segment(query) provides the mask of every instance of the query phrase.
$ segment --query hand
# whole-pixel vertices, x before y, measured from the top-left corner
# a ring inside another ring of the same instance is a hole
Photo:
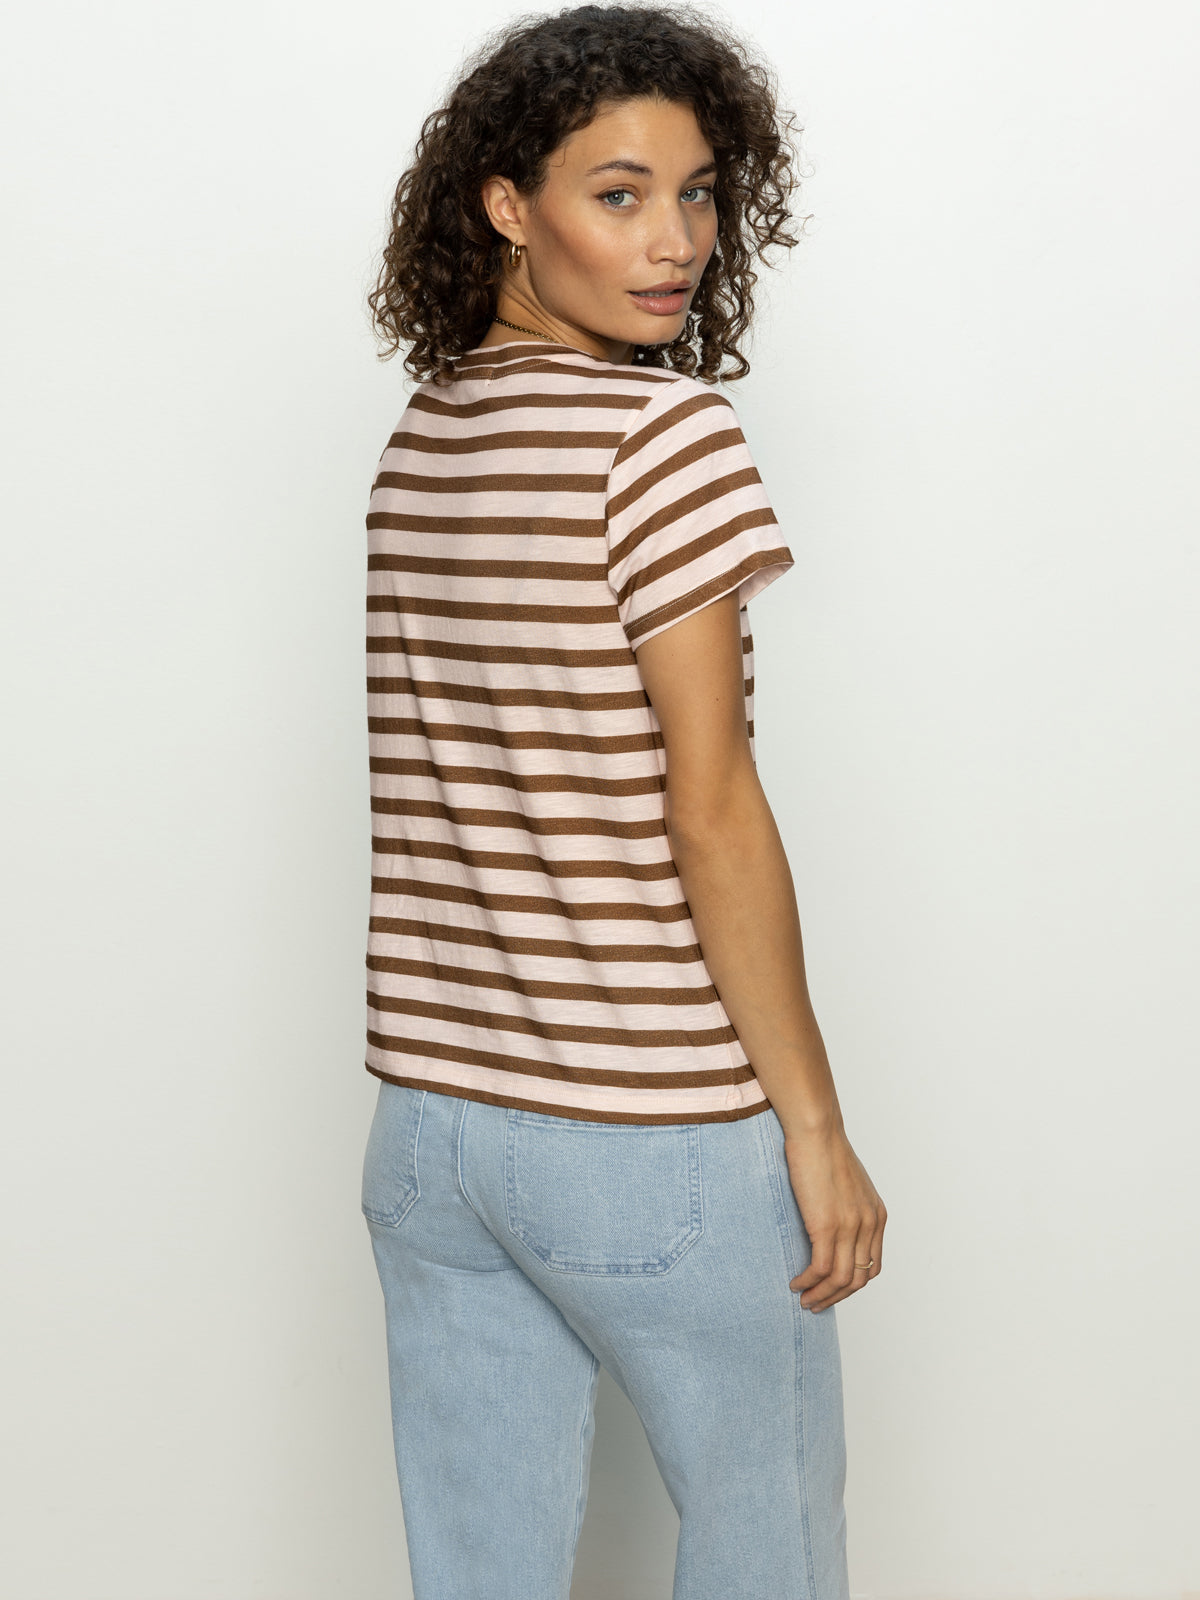
[[[798,1128],[785,1133],[785,1150],[791,1186],[812,1245],[812,1258],[808,1267],[789,1284],[792,1290],[806,1296],[801,1302],[805,1309],[819,1311],[847,1298],[880,1273],[882,1266],[882,1241],[887,1215],[885,1206],[840,1126],[817,1130]],[[854,1266],[874,1258],[870,1268]]]

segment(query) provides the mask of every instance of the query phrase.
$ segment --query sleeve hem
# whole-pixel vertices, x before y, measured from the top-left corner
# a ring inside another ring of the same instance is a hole
[[[723,574],[711,579],[692,591],[655,609],[626,627],[626,633],[633,650],[672,624],[702,609],[708,604],[736,589],[743,590],[742,606],[793,566],[794,558],[786,545],[771,549],[757,551]]]

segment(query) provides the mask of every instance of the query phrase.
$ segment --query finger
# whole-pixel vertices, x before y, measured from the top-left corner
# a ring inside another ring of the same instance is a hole
[[[845,1265],[854,1235],[847,1239],[847,1224],[832,1228],[813,1241],[813,1259],[809,1266],[794,1282],[806,1308],[818,1308],[841,1287],[846,1277]]]
[[[877,1277],[882,1268],[883,1238],[887,1218],[885,1212],[878,1220],[872,1235],[869,1256],[873,1258],[873,1264],[870,1270],[871,1278]],[[868,1259],[865,1255],[859,1259]]]
[[[818,1311],[844,1300],[861,1288],[876,1274],[879,1264],[873,1246],[876,1237],[881,1235],[881,1228],[876,1228],[869,1234],[863,1226],[852,1238],[848,1261],[841,1252],[843,1235],[839,1242],[835,1268],[822,1283],[815,1286],[809,1300],[801,1300],[806,1309]]]
[[[824,1282],[811,1293],[807,1300],[802,1297],[802,1304],[806,1309],[821,1310],[847,1297],[858,1285],[866,1280],[866,1275],[855,1267],[856,1256],[859,1233],[858,1226],[838,1231],[833,1268]]]
[[[791,1281],[790,1287],[797,1292],[814,1290],[824,1283],[834,1268],[836,1257],[837,1228],[831,1227],[827,1229],[810,1230],[811,1257],[808,1266]]]
[[[877,1222],[870,1234],[864,1232],[860,1237],[859,1249],[855,1257],[856,1263],[870,1263],[856,1270],[855,1281],[848,1293],[856,1292],[877,1277],[882,1269],[882,1239],[885,1220]]]

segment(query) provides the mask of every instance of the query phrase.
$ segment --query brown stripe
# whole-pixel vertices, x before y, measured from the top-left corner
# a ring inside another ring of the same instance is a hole
[[[378,1078],[398,1085],[505,1108],[514,1108],[539,1114],[608,1125],[681,1125],[742,1120],[772,1109],[768,1099],[731,1110],[687,1114],[686,1120],[676,1113],[615,1112],[588,1108],[558,1106],[551,1102],[526,1100],[507,1095],[492,1094],[484,1090],[442,1083],[434,1080],[385,1072],[367,1062],[367,1071]],[[634,1087],[644,1089],[648,1086],[643,1082]]]
[[[497,706],[539,706],[549,708],[588,710],[598,712],[644,708],[650,703],[643,689],[613,693],[524,688],[508,688],[483,684],[472,684],[430,679],[415,679],[410,676],[367,676],[368,694],[413,694],[423,701],[450,700]]]
[[[373,488],[405,492],[459,494],[504,492],[517,494],[552,493],[572,493],[591,494],[604,493],[607,481],[606,474],[572,475],[525,472],[467,475],[416,474],[385,470],[377,474]]]
[[[661,816],[638,821],[625,821],[596,817],[531,816],[519,811],[510,812],[453,806],[437,800],[421,800],[406,796],[394,798],[374,794],[371,798],[371,810],[375,814],[436,817],[463,828],[481,827],[508,828],[540,836],[584,836],[591,835],[627,839],[641,839],[666,835],[665,823]]]
[[[501,769],[444,765],[432,760],[386,757],[371,755],[370,772],[376,773],[433,777],[444,785],[477,784],[512,788],[526,793],[549,792],[571,792],[619,796],[650,793],[665,790],[665,779],[659,771],[632,778],[604,778],[589,774],[523,774]]]
[[[628,627],[627,634],[631,642],[662,621],[683,615],[706,601],[739,585],[750,574],[764,567],[792,561],[790,553],[784,546],[773,550],[760,552],[749,557],[727,573],[705,584],[687,596],[659,607]],[[750,723],[750,732],[752,737],[753,727]]]
[[[483,870],[537,873],[549,879],[585,879],[597,881],[612,878],[649,882],[677,879],[677,869],[673,858],[652,862],[564,860],[533,854],[472,849],[449,842],[372,835],[372,851],[376,857],[406,857],[414,860],[446,860]]]
[[[512,578],[521,580],[605,582],[607,577],[607,563],[581,560],[574,562],[499,560],[494,558],[464,559],[441,555],[429,557],[376,551],[368,555],[368,571],[391,571],[435,574],[441,576],[455,576],[485,583],[497,578]]]
[[[491,745],[509,749],[568,750],[604,755],[663,748],[664,743],[660,729],[629,735],[604,735],[561,733],[543,729],[523,731],[441,723],[427,723],[417,719],[368,716],[369,733],[380,735],[418,735],[430,740]]]
[[[391,653],[402,652],[410,657],[421,656],[486,663],[544,665],[567,667],[606,667],[619,666],[631,669],[632,677],[641,682],[632,653],[626,648],[596,649],[539,647],[531,645],[506,645],[425,639],[410,637],[371,635],[366,640],[367,652]]]
[[[476,347],[454,358],[454,373],[469,372],[476,368],[494,368],[504,365],[544,356],[546,351],[546,343],[541,339],[507,340],[501,345]]]
[[[455,983],[477,988],[484,987],[508,991],[530,997],[564,1000],[592,1001],[616,1006],[680,1004],[685,1005],[714,1004],[719,999],[712,983],[689,987],[622,987],[520,978],[510,972],[498,972],[378,955],[369,955],[366,964],[369,970],[426,978],[439,983]]]
[[[418,390],[411,397],[409,405],[412,410],[438,416],[461,418],[495,415],[519,409],[561,410],[565,409],[590,410],[599,409],[627,412],[637,403],[625,394],[597,392],[585,394],[551,394],[532,392],[520,392],[507,396],[497,396],[470,402],[439,400]]]
[[[400,428],[390,437],[386,449],[407,449],[417,453],[454,455],[527,449],[539,452],[547,450],[569,450],[575,452],[590,450],[615,451],[624,436],[619,432],[595,432],[568,430],[527,430],[521,429],[451,437],[420,433]]]
[[[768,508],[759,508],[738,515],[690,542],[668,550],[662,557],[643,566],[628,579],[618,592],[618,600],[624,604],[634,592],[647,587],[664,575],[688,566],[735,538],[740,533],[757,527],[777,525],[774,513]]]
[[[685,901],[661,906],[634,902],[585,902],[570,904],[553,898],[490,893],[475,888],[428,882],[410,878],[386,878],[372,875],[371,893],[381,896],[410,896],[416,899],[471,904],[487,911],[549,916],[571,920],[646,921],[668,923],[690,920],[690,909]]]
[[[461,372],[464,377],[477,380],[494,368],[502,377],[510,378],[518,371],[523,375],[579,377],[594,385],[596,378],[646,384],[670,381],[670,376],[661,369],[624,367],[618,373],[612,370],[612,364],[571,348],[569,359],[550,354],[544,342],[534,346],[520,346],[517,352],[504,350],[498,355],[488,353],[497,347],[489,347],[478,353],[481,358],[464,356],[456,359],[456,373]]]
[[[455,1007],[442,1002],[427,1002],[408,996],[380,995],[367,987],[367,1009],[377,1013],[429,1018],[449,1024],[502,1033],[515,1033],[552,1042],[624,1046],[633,1049],[703,1049],[736,1041],[735,1030],[729,1025],[712,1028],[640,1029],[591,1026],[575,1023],[552,1023],[509,1013],[486,1011],[478,1007]],[[730,1073],[741,1070],[744,1078],[753,1076],[751,1069],[726,1066],[710,1070],[707,1082],[728,1082]],[[645,1069],[640,1073],[616,1073],[616,1082],[644,1082]],[[598,1082],[596,1073],[574,1068],[565,1070],[581,1074],[575,1081]],[[691,1074],[667,1074],[668,1078],[690,1079]]]
[[[495,620],[536,624],[591,625],[619,621],[615,597],[611,605],[579,606],[444,601],[431,598],[385,593],[367,595],[367,612],[394,612],[406,615],[428,615],[469,620]]]
[[[571,694],[569,690],[498,690],[474,683],[436,683],[428,678],[370,678],[366,681],[366,694],[411,694],[422,703],[442,699],[473,702],[485,706],[546,706],[552,709],[573,709],[579,707],[595,710],[654,710],[644,690],[631,690],[626,694]],[[754,678],[743,678],[747,696],[754,693]]]
[[[389,1036],[368,1028],[367,1040],[377,1048],[491,1068],[508,1072],[588,1085],[593,1084],[613,1087],[646,1088],[648,1072],[626,1072],[618,1069],[600,1068],[592,1070],[550,1062],[540,1062],[435,1040]],[[748,1081],[754,1076],[752,1068],[726,1066],[689,1072],[657,1072],[652,1075],[654,1086],[662,1089],[719,1086]]]
[[[371,510],[365,518],[367,531],[384,530],[452,535],[473,534],[499,535],[526,539],[558,536],[595,539],[603,536],[605,528],[604,518],[554,516],[550,517],[518,516],[510,517],[470,515],[433,517],[413,514]]]
[[[513,955],[533,955],[602,963],[625,962],[656,962],[684,965],[700,962],[703,956],[697,943],[675,946],[660,944],[645,945],[613,944],[586,945],[574,941],[522,937],[497,931],[412,919],[376,915],[369,918],[370,933],[416,938],[426,943],[432,941],[469,945]]]

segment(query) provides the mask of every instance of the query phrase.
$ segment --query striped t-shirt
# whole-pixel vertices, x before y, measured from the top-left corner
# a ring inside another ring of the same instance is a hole
[[[568,346],[529,341],[474,349],[459,359],[450,383],[419,386],[382,454],[369,501],[367,633],[372,869],[368,950],[368,1071],[388,1081],[503,1106],[607,1123],[662,1124],[730,1121],[765,1111],[769,1104],[718,996],[701,952],[664,826],[665,746],[634,655],[643,642],[732,589],[739,590],[747,721],[753,753],[753,646],[746,603],[793,564],[729,401],[700,381],[665,370],[609,363]]]

